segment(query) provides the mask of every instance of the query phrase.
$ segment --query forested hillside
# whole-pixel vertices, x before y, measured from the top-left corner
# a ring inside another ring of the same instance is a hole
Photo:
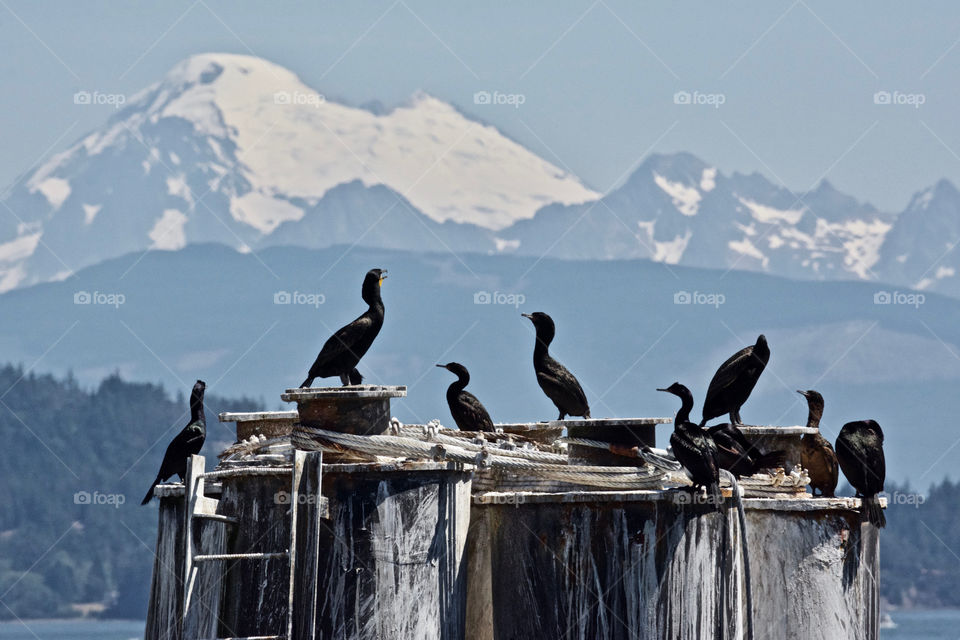
[[[82,389],[72,378],[62,379],[25,373],[22,367],[0,367],[0,485],[4,488],[0,506],[0,619],[78,616],[75,604],[103,605],[103,616],[144,617],[152,567],[157,518],[156,507],[138,505],[156,472],[168,441],[190,419],[185,396],[189,386],[173,395],[159,385],[127,382],[112,374],[93,390]],[[249,410],[261,407],[263,403],[247,399],[230,401],[217,397],[212,387],[206,401],[208,436],[203,452],[210,459],[233,439],[229,429],[216,421],[216,413],[227,410]]]

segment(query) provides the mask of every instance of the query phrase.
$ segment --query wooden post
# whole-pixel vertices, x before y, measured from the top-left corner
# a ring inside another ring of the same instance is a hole
[[[183,495],[168,496],[161,494],[158,498],[159,502],[158,530],[154,565],[144,640],[182,640],[183,568],[185,503]]]
[[[291,494],[290,586],[287,631],[287,637],[299,640],[314,640],[316,627],[316,606],[318,582],[320,519],[327,516],[327,500],[321,494],[322,452],[307,452],[298,449],[295,453]]]

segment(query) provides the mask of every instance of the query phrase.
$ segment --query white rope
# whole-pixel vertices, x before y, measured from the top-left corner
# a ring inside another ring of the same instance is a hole
[[[637,457],[647,463],[666,471],[679,471],[683,466],[664,450],[657,450],[656,448],[637,446]],[[609,451],[612,443],[582,438],[563,437],[558,441],[570,444],[607,450]]]
[[[518,447],[513,443],[505,441],[490,443],[483,441],[481,443],[462,438],[453,437],[436,431],[431,431],[424,436],[423,440],[460,447],[467,450],[476,452],[487,451],[500,456],[521,458],[555,464],[567,464],[567,456],[560,454],[546,452],[531,448]],[[402,432],[402,436],[419,439],[416,428],[405,427]]]
[[[577,466],[558,463],[548,463],[517,457],[513,457],[480,447],[474,449],[466,448],[460,440],[454,443],[440,442],[435,444],[404,436],[387,436],[383,435],[363,436],[329,431],[297,425],[292,436],[292,442],[298,448],[338,451],[344,448],[370,455],[400,456],[446,460],[535,476],[584,485],[623,489],[635,489],[659,487],[665,474],[649,467],[621,467]],[[538,458],[543,452],[518,450],[510,453],[529,453]]]
[[[753,609],[751,576],[745,514],[743,505],[744,491],[733,474],[726,470],[721,470],[721,478],[726,480],[732,486],[732,496],[736,506],[741,537],[745,591],[747,632],[746,636],[747,640],[754,640],[753,623]],[[723,536],[726,544],[727,536]],[[724,518],[726,523],[726,512]]]
[[[273,475],[290,475],[292,472],[292,466],[238,466],[238,467],[216,470],[202,474],[204,479],[231,477]]]

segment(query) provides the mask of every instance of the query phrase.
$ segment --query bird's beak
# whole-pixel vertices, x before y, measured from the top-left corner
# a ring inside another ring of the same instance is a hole
[[[379,282],[379,286],[382,286],[384,280],[387,279],[387,271],[383,270],[380,277]]]
[[[441,364],[437,364],[434,366],[441,368],[446,368],[446,365]]]
[[[655,390],[662,392],[669,392],[669,390],[665,388],[658,388]]]
[[[521,315],[526,318],[532,320],[532,315],[527,313],[522,313]]]
[[[797,390],[797,392],[805,397],[807,396],[807,392],[802,390]]]

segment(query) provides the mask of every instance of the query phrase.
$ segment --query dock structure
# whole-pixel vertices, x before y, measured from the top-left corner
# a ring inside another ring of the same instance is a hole
[[[655,468],[629,453],[632,446],[656,446],[654,427],[669,419],[601,420],[498,425],[498,433],[461,433],[438,425],[403,425],[390,417],[390,399],[405,396],[405,387],[358,386],[333,389],[290,389],[281,396],[298,411],[220,414],[221,421],[236,423],[237,442],[220,454],[220,464],[208,469],[204,457],[192,457],[185,482],[157,486],[160,523],[145,640],[438,638],[451,640],[568,639],[597,640],[797,638],[875,640],[879,635],[878,532],[860,518],[858,498],[814,498],[805,492],[806,476],[799,468],[741,479],[742,518],[737,515],[735,488],[724,482],[722,510],[683,488],[689,481],[675,470]],[[807,427],[747,427],[746,437],[787,450],[788,459]]]

